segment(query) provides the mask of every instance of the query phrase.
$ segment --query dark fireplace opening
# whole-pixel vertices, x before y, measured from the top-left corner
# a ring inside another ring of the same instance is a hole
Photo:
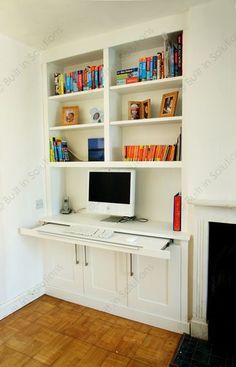
[[[230,349],[234,348],[236,351],[236,225],[232,224],[209,222],[209,250],[208,273],[208,296],[207,311],[208,331],[209,341],[220,347]]]

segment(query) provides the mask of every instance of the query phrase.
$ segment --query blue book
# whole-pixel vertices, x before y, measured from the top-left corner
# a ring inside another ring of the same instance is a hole
[[[150,80],[153,80],[153,56],[150,61]]]
[[[92,89],[92,73],[91,68],[90,68],[87,74],[87,85],[89,90]]]
[[[141,81],[146,80],[147,78],[147,73],[146,62],[146,58],[142,58],[141,60],[140,58],[140,76],[139,76]]]
[[[170,77],[174,77],[175,75],[175,71],[174,56],[174,46],[171,46],[170,49]]]
[[[99,74],[98,67],[96,67],[95,70],[95,88],[98,88],[99,86]]]
[[[153,61],[152,59],[153,63],[153,71],[152,78],[153,80],[157,79],[157,56],[153,56]]]
[[[91,138],[89,139],[88,140],[88,161],[104,161],[104,138]]]
[[[57,145],[56,145],[58,157],[58,161],[61,161],[59,162],[63,161],[63,153],[61,144],[61,140],[58,139],[57,141]]]
[[[73,73],[72,71],[72,91],[74,92],[78,92],[78,71],[74,71]]]

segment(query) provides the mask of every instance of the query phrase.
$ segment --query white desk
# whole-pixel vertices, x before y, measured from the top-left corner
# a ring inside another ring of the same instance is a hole
[[[61,215],[43,218],[42,219],[39,226],[29,229],[21,228],[21,234],[43,239],[48,240],[52,240],[66,243],[99,248],[116,251],[166,259],[170,259],[170,254],[168,247],[173,240],[188,239],[188,235],[181,232],[175,232],[170,229],[167,224],[150,221],[143,223],[144,222],[131,221],[123,223],[118,223],[102,221],[104,216],[100,215],[78,214],[71,214],[67,215]],[[66,236],[64,232],[64,226],[76,225],[77,224],[89,225],[106,229],[111,229],[115,232],[111,239],[105,240],[100,240],[80,238]],[[51,234],[38,231],[41,229],[48,229]]]
[[[188,311],[188,245],[189,235],[182,232],[174,232],[169,224],[150,221],[143,223],[137,222],[115,223],[100,221],[106,216],[84,214],[60,215],[42,218],[37,226],[33,228],[20,228],[20,234],[43,240],[42,250],[44,255],[44,273],[45,279],[50,278],[50,282],[46,283],[45,293],[57,297],[118,315],[130,319],[178,332],[189,332]],[[75,225],[77,224],[93,226],[97,228],[112,229],[115,233],[109,240],[96,240],[65,236],[65,226]],[[56,232],[52,234],[43,233],[37,230],[48,226]],[[59,265],[61,270],[59,274],[54,274]],[[128,239],[136,237],[135,243]]]

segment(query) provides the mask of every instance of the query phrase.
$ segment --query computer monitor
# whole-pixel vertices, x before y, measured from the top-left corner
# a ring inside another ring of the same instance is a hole
[[[88,195],[87,208],[88,212],[101,214],[105,214],[117,216],[126,216],[130,217],[134,216],[135,198],[135,170],[110,170],[88,171]]]

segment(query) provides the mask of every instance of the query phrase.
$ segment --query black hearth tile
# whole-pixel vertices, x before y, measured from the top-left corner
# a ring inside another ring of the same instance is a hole
[[[214,355],[212,357],[211,355],[209,366],[214,367],[226,367],[226,360],[222,358],[218,357]]]
[[[193,357],[192,357],[194,361],[196,361],[207,364],[209,359],[209,355],[207,351],[203,351],[199,349],[196,349],[194,353],[193,352]]]
[[[199,361],[192,361],[190,365],[192,367],[208,367],[208,365]]]

